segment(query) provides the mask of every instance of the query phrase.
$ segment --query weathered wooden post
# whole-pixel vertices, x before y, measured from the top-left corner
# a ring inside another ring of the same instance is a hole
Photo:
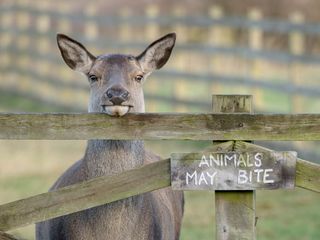
[[[215,191],[215,205],[216,227],[216,240],[233,240],[237,239],[246,240],[252,240],[256,238],[255,223],[256,219],[255,212],[255,191],[250,190],[248,191]],[[252,96],[248,95],[213,95],[212,102],[212,108],[214,113],[253,113]],[[228,123],[221,122],[222,126]]]

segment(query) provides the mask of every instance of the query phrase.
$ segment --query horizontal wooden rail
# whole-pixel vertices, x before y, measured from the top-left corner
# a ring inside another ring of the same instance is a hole
[[[160,140],[170,139],[183,140],[285,140],[293,141],[306,140],[320,140],[320,114],[301,114],[297,115],[283,114],[156,114],[129,114],[121,118],[111,117],[105,114],[81,113],[67,113],[24,114],[4,113],[0,115],[0,139],[58,139],[62,140],[93,139],[131,139]]]
[[[18,239],[11,235],[4,232],[1,232],[0,230],[0,239],[3,240],[18,240]]]
[[[79,211],[133,196],[139,194],[170,186],[170,160],[168,159],[146,165],[140,168],[124,172],[117,175],[107,176],[94,179],[85,182],[62,188],[53,192],[46,193],[9,203],[0,206],[0,231],[6,231],[26,225]],[[296,186],[320,193],[320,166],[298,158],[296,169]],[[252,144],[237,141],[235,147],[231,141],[213,146],[204,150],[205,152],[216,151],[230,151],[235,149],[238,151],[242,150],[253,151],[271,151],[271,150]]]

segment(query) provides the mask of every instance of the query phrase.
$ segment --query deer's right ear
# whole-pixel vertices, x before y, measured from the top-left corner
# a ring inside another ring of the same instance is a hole
[[[88,73],[96,57],[91,54],[82,44],[71,38],[63,34],[57,34],[57,43],[62,56],[65,62],[71,69],[84,73]]]

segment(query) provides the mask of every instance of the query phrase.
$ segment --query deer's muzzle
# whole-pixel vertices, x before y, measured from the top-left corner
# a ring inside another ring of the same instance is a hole
[[[128,113],[133,106],[129,105],[101,105],[102,109],[102,112],[106,113],[111,116],[115,116],[119,117],[123,116]]]

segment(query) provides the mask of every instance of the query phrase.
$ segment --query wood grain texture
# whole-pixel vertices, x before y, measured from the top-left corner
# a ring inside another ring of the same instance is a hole
[[[0,240],[18,240],[18,239],[11,235],[3,232],[1,230],[0,233]]]
[[[252,240],[256,239],[255,226],[255,191],[241,191],[241,194],[237,191],[226,191],[217,193],[215,198],[216,212],[216,240]]]
[[[215,194],[216,227],[216,240],[232,240],[236,239],[247,240],[256,240],[255,215],[256,202],[255,191],[216,191]],[[246,113],[253,113],[252,96],[244,95],[214,95],[212,103],[214,113],[233,113],[237,112]],[[243,123],[238,125],[243,127],[247,125]],[[252,138],[248,137],[244,140],[251,140]]]
[[[299,158],[297,159],[296,168],[296,176],[295,181],[296,186],[302,188],[316,192],[320,193],[320,165]],[[273,151],[273,150],[253,144],[245,142],[239,141],[238,142],[237,140],[235,149],[240,149],[244,151],[260,151],[260,152],[264,151],[269,152]]]
[[[146,165],[140,168],[124,172],[116,175],[101,177],[67,187],[51,192],[38,195],[6,204],[0,206],[0,231],[7,231],[22,226],[83,210],[108,203],[143,193],[170,186],[170,160],[166,159],[161,161]]]
[[[251,190],[266,189],[273,190],[281,188],[286,189],[292,189],[295,185],[296,161],[297,152],[277,152],[279,151],[261,152],[243,151],[220,152],[184,153],[175,153],[171,154],[171,185],[174,190]]]
[[[296,186],[316,192],[320,193],[320,165],[300,159],[299,158],[297,162],[296,173]]]
[[[231,107],[230,104],[220,109],[225,113],[213,114],[130,114],[120,118],[111,117],[105,114],[81,113],[76,113],[68,114],[64,113],[40,114],[22,114],[4,113],[0,114],[0,139],[58,139],[62,140],[95,139],[137,139],[154,140],[158,139],[205,140],[286,140],[294,141],[299,140],[320,140],[320,114],[302,114],[298,115],[282,114],[244,114],[242,104],[247,104],[246,100],[241,100],[236,107]],[[239,110],[240,114],[226,114],[226,110]]]

